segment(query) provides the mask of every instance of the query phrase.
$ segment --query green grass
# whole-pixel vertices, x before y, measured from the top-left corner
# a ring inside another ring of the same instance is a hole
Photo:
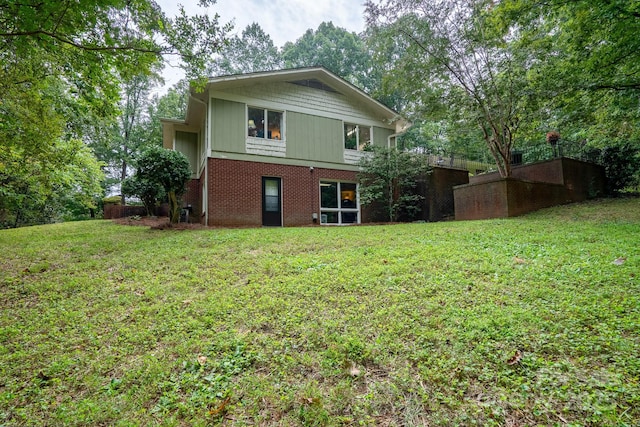
[[[0,231],[0,425],[116,425],[335,426],[339,425],[638,426],[640,418],[640,199],[621,199],[558,207],[515,219],[383,226],[159,231],[101,221],[72,223]],[[522,357],[516,364],[508,363],[518,351]]]

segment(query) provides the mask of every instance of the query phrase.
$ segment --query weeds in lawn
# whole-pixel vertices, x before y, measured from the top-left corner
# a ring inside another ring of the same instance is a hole
[[[637,276],[640,263],[640,199],[620,199],[560,207],[509,220],[339,228],[156,230],[97,221],[0,231],[2,306],[0,317],[0,425],[321,425],[473,425],[500,426],[553,425],[631,426],[640,424],[640,284]]]

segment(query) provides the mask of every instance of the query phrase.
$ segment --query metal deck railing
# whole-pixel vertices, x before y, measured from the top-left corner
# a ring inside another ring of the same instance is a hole
[[[562,142],[556,146],[552,146],[548,144],[544,144],[522,148],[513,148],[511,162],[512,166],[516,166],[550,160],[560,157],[566,157],[594,163],[599,163],[599,151],[592,148],[587,148],[583,144],[566,142]],[[494,159],[487,153],[471,153],[445,152],[435,153],[424,150],[414,149],[413,151],[426,157],[427,163],[431,166],[467,170],[471,173],[475,174],[497,170]]]

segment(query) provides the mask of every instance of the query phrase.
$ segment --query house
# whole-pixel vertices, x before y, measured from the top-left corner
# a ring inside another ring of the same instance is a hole
[[[316,67],[218,77],[209,80],[203,92],[191,92],[185,121],[162,120],[164,148],[177,150],[185,154],[191,165],[192,177],[183,203],[191,209],[190,218],[211,226],[286,226],[355,224],[368,221],[366,211],[361,208],[358,198],[357,164],[368,145],[395,146],[395,138],[406,126],[396,112],[375,100],[354,86],[323,68]]]

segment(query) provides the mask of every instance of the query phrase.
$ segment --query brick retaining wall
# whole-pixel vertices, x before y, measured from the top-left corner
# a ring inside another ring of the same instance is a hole
[[[590,198],[604,195],[606,184],[604,170],[601,166],[568,158],[562,158],[549,161],[526,165],[513,168],[512,178],[501,179],[498,174],[486,174],[470,177],[470,184],[454,188],[455,215],[456,220],[461,220],[495,218],[516,216],[543,208],[567,203],[583,201]]]
[[[566,188],[562,185],[519,180],[519,179],[508,178],[456,187],[454,192],[455,214],[455,220],[469,220],[493,218],[502,218],[520,215],[540,209],[572,202],[568,197]]]

